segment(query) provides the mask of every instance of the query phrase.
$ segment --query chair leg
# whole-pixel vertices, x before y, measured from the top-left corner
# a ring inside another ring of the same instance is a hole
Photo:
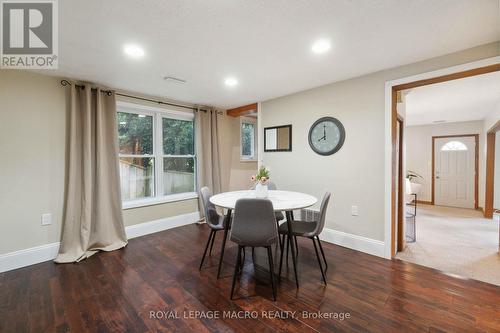
[[[211,243],[209,252],[209,256],[211,256],[213,247],[216,234],[216,231],[214,231]]]
[[[241,253],[242,247],[238,245],[238,250],[236,262],[234,270],[233,278],[232,283],[231,293],[230,297],[231,301],[233,299],[236,277],[238,274],[239,269],[241,261]]]
[[[290,239],[288,235],[287,234],[286,241],[286,265],[288,266],[289,251],[290,243]]]
[[[321,259],[319,255],[315,240],[314,236],[313,238],[311,238],[313,242],[315,251],[317,258],[318,262],[321,272],[323,280],[325,285],[327,285],[326,279],[322,266]]]
[[[243,245],[242,252],[242,260],[240,264],[240,268],[242,269],[246,260],[246,249]]]
[[[273,296],[273,300],[276,301],[276,290],[274,272],[274,265],[273,260],[271,247],[269,245],[267,248],[269,265],[271,281]]]
[[[211,241],[212,237],[215,238],[215,231],[213,230],[211,230],[206,246],[202,257],[201,264],[200,262],[199,270],[201,270],[203,264],[208,248],[209,245]]]
[[[295,236],[294,235],[294,239],[296,251],[296,256],[298,256],[298,251],[299,253],[298,246],[297,237]]]
[[[283,233],[280,249],[280,258],[278,280],[281,280],[281,275],[283,259],[284,251],[285,240],[285,236]]]
[[[326,272],[328,268],[328,264],[326,260],[323,248],[321,242],[319,238],[319,236],[316,236],[321,253],[325,264],[325,272]]]
[[[219,260],[219,264],[218,268],[217,279],[219,279],[222,267],[223,260],[225,247],[226,241],[228,236],[229,224],[231,220],[231,216],[232,210],[229,209],[225,218],[225,224],[223,240],[222,245],[221,252]]]

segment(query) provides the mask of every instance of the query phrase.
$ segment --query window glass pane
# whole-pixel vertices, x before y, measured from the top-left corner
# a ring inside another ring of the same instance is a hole
[[[119,161],[122,201],[145,198],[154,197],[154,158],[150,157],[146,158],[142,158],[120,157]]]
[[[254,124],[248,123],[242,123],[241,128],[241,152],[242,156],[246,157],[250,157],[250,158],[254,156]]]
[[[441,148],[442,151],[458,151],[456,150],[462,151],[467,150],[467,148],[465,144],[461,142],[457,141],[450,141]]]
[[[194,155],[194,147],[193,122],[191,121],[163,118],[163,150],[165,155]]]
[[[189,192],[195,192],[195,161],[193,157],[165,157],[163,161],[164,161],[163,173],[164,195]]]
[[[151,116],[142,115],[120,112],[119,111],[117,116],[118,126],[119,150],[120,154],[129,154],[138,155],[153,154],[153,117]]]

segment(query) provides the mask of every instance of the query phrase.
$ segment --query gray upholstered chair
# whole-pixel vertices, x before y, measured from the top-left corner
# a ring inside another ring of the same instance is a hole
[[[275,218],[278,225],[279,227],[279,221],[281,221],[285,219],[285,218],[284,214],[280,211],[276,211],[278,212],[275,212]],[[275,183],[270,181],[268,181],[267,184],[269,190],[277,190],[277,187]],[[254,190],[255,190],[256,184],[255,184],[249,189]],[[281,246],[281,242],[279,245]],[[280,240],[279,241],[280,243]]]
[[[324,252],[319,237],[318,237],[324,228],[327,208],[331,194],[328,191],[324,196],[321,203],[318,221],[307,222],[295,220],[292,221],[292,234],[295,238],[296,236],[310,238],[313,242],[314,247],[324,283],[327,284],[325,274],[328,267]],[[284,223],[279,226],[279,233],[283,238],[281,241],[281,255],[280,260],[279,275],[281,275],[281,271],[283,258],[283,251],[285,244],[285,236],[286,238],[287,248],[290,241],[288,238],[288,227],[287,223]],[[323,269],[320,257],[317,250],[316,240],[318,243],[325,266],[325,271]]]
[[[210,202],[210,198],[212,195],[211,191],[208,187],[204,187],[200,189],[200,194],[203,203],[205,216],[205,220],[211,231],[203,255],[199,268],[200,271],[201,269],[210,243],[210,250],[209,255],[211,255],[212,250],[216,234],[219,231],[223,231],[225,224],[225,216],[218,213],[216,208],[214,204]],[[224,252],[224,246],[222,250]],[[225,240],[222,241],[225,243]]]
[[[234,242],[238,245],[238,251],[231,291],[231,299],[233,299],[234,289],[237,276],[241,267],[241,261],[242,253],[246,246],[254,248],[257,247],[264,247],[267,249],[270,273],[273,295],[273,299],[276,300],[276,290],[274,272],[274,267],[271,246],[277,243],[279,237],[276,224],[272,202],[266,199],[239,199],[236,203],[230,236],[230,240]]]

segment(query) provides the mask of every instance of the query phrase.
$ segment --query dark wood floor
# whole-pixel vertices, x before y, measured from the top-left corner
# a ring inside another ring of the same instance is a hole
[[[199,273],[198,265],[208,233],[207,226],[190,225],[131,240],[128,246],[123,250],[95,255],[82,263],[58,265],[49,262],[0,274],[0,332],[157,332],[342,332],[444,332],[500,331],[500,288],[485,283],[449,276],[434,270],[405,262],[385,260],[344,248],[324,243],[329,269],[327,273],[329,286],[323,286],[312,244],[310,240],[299,240],[299,272],[301,287],[296,290],[291,269],[285,270],[286,275],[279,286],[277,303],[271,300],[271,289],[266,268],[266,252],[257,250],[256,269],[248,253],[236,301],[229,300],[232,273],[236,250],[233,244],[228,247],[222,278],[216,281],[217,258],[221,234],[218,235],[213,256],[206,261],[205,268]],[[347,313],[351,316],[343,320],[333,319],[305,318],[301,311],[312,313]],[[203,311],[206,315],[219,313],[220,319],[200,318],[196,319],[182,318],[196,313],[188,311]],[[285,314],[277,311],[298,311],[293,318],[271,319],[262,316]],[[159,316],[158,311],[183,317],[166,319],[150,318],[151,312]],[[242,319],[224,318],[224,314],[241,315],[245,313],[252,316],[258,314],[257,318]]]

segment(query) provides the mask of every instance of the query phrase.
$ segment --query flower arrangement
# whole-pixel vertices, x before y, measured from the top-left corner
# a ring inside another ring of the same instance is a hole
[[[270,177],[270,171],[265,166],[261,166],[259,169],[257,174],[252,176],[251,179],[254,182],[258,182],[264,185],[267,183]]]

